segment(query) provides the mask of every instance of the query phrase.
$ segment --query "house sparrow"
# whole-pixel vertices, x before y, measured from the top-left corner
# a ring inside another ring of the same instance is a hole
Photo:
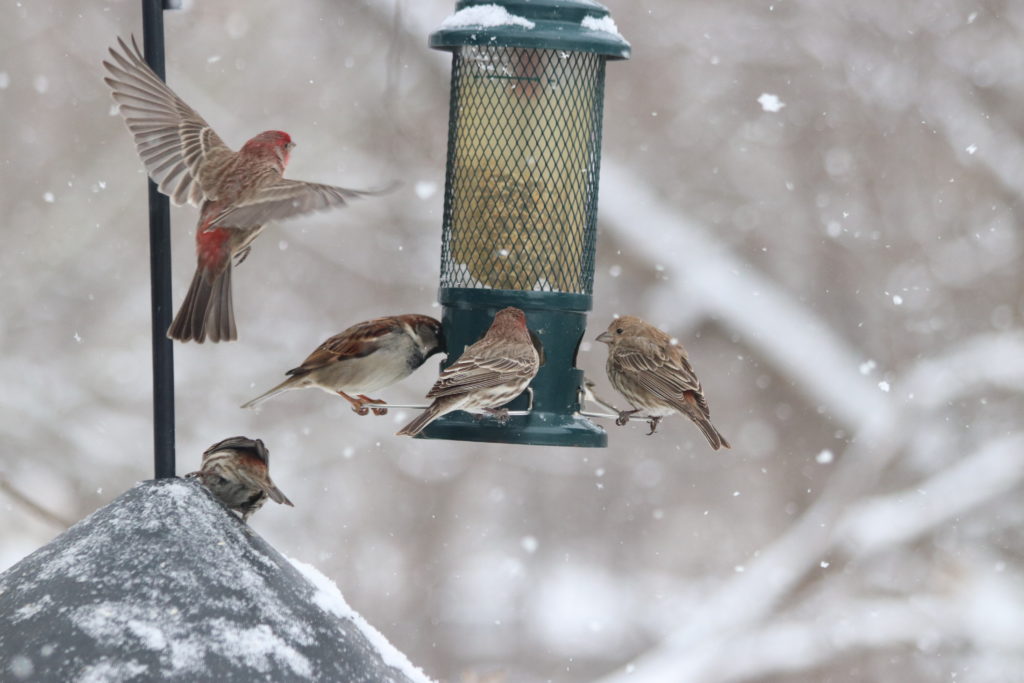
[[[236,436],[221,441],[211,446],[204,452],[200,470],[190,473],[187,477],[196,478],[229,508],[241,514],[242,520],[247,521],[250,516],[263,506],[268,497],[276,503],[293,506],[292,502],[278,489],[269,476],[269,451],[260,439],[252,439],[242,436]]]
[[[507,307],[496,314],[490,327],[482,338],[467,348],[457,361],[442,372],[426,397],[435,399],[424,412],[400,430],[397,434],[415,436],[434,420],[450,412],[457,410],[495,415],[501,419],[507,419],[507,410],[497,410],[523,393],[539,369],[539,355],[527,327],[525,314],[519,308]]]
[[[634,406],[633,410],[621,411],[615,423],[621,426],[627,423],[631,415],[639,413],[649,418],[650,434],[654,434],[661,419],[665,416],[678,412],[685,414],[699,427],[714,450],[731,445],[711,423],[709,409],[700,384],[689,363],[685,349],[680,344],[674,344],[667,334],[634,316],[624,316],[612,321],[607,330],[597,337],[596,341],[608,344],[609,348],[606,370],[612,385]]]
[[[196,233],[197,268],[184,301],[168,331],[168,337],[182,341],[231,341],[237,338],[232,302],[231,269],[243,261],[266,222],[344,205],[353,199],[375,193],[287,179],[282,176],[295,143],[285,131],[265,131],[248,140],[237,153],[229,148],[204,120],[159,79],[145,62],[133,36],[131,48],[122,39],[109,52],[115,63],[102,62],[111,76],[105,79],[134,139],[141,159],[150,177],[176,206],[187,202],[201,208]]]
[[[353,410],[362,415],[367,414],[366,404],[380,404],[384,401],[367,397],[366,393],[377,391],[402,380],[418,368],[431,356],[444,350],[444,341],[441,323],[426,315],[408,314],[378,318],[354,325],[325,341],[298,367],[288,371],[289,379],[241,406],[250,408],[279,393],[294,389],[317,387],[330,393],[337,393],[352,404]],[[386,408],[372,408],[375,415],[387,414]]]

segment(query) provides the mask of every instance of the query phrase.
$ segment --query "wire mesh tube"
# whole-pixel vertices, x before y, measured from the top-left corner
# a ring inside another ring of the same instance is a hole
[[[590,294],[592,290],[604,72],[604,60],[594,53],[466,45],[454,53],[452,81],[453,104],[446,188],[441,286]]]

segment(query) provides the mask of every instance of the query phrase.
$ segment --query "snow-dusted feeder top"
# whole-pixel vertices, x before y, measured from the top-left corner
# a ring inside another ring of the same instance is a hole
[[[459,0],[455,11],[430,38],[430,47],[453,52],[440,292],[450,364],[487,329],[495,312],[509,305],[524,309],[529,325],[544,345],[546,362],[531,385],[534,395],[532,411],[501,426],[456,411],[436,421],[423,432],[424,437],[559,446],[606,446],[605,432],[577,414],[582,374],[574,365],[591,304],[596,243],[596,223],[605,61],[628,58],[630,49],[603,5],[587,0]],[[523,411],[529,403],[524,395],[509,407]]]
[[[194,481],[163,479],[138,485],[0,575],[0,680],[41,682],[182,680],[187,681],[311,681],[396,682],[429,680],[346,604],[334,584],[310,566],[284,558]]]

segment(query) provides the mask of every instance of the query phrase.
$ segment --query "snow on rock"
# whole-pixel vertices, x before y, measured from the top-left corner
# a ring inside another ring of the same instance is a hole
[[[168,479],[138,485],[0,575],[0,679],[57,681],[187,680],[191,681],[328,680],[404,683],[429,680],[358,615],[348,609],[336,587],[309,566],[300,571],[192,480]]]
[[[532,30],[536,24],[526,18],[510,14],[506,8],[491,4],[467,7],[445,18],[441,24],[441,29],[448,29],[470,27],[492,27],[506,25],[517,25]]]
[[[599,17],[585,16],[581,22],[581,27],[595,31],[600,31],[621,37],[615,22],[610,16]]]
[[[402,671],[409,679],[418,683],[432,683],[432,679],[428,678],[420,668],[416,667],[375,628],[347,604],[337,585],[313,566],[293,558],[287,558],[291,563],[317,590],[313,597],[314,601],[325,611],[343,619],[351,620],[375,647],[386,664]]]

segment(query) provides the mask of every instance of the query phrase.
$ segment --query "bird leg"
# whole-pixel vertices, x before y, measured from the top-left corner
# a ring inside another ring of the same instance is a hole
[[[362,416],[367,415],[369,411],[365,406],[363,401],[357,398],[354,398],[341,391],[337,391],[337,393],[351,404],[353,411]]]
[[[663,416],[654,416],[648,420],[651,430],[647,435],[649,436],[654,434]]]
[[[360,393],[357,398],[362,399],[364,404],[386,404],[386,401],[379,399],[374,399]],[[378,416],[387,415],[387,408],[370,407],[374,415]]]
[[[624,426],[629,422],[629,418],[636,413],[640,412],[639,409],[633,409],[635,410],[620,411],[618,416],[615,422],[617,426]]]

